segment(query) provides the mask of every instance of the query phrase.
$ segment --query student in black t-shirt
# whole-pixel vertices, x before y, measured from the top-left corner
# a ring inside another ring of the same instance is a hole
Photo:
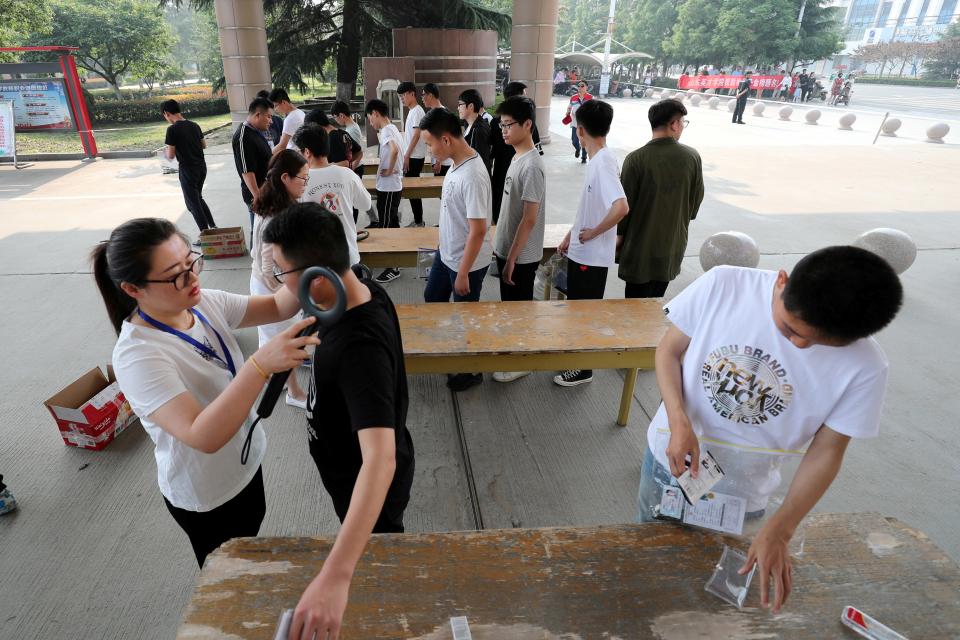
[[[318,203],[295,204],[271,220],[264,232],[264,241],[273,244],[278,279],[291,291],[298,291],[302,269],[325,265],[341,275],[347,295],[346,312],[336,325],[320,332],[321,343],[313,354],[313,376],[307,407],[309,449],[342,525],[332,550],[296,606],[290,637],[337,637],[353,573],[371,533],[401,532],[414,472],[414,447],[406,425],[408,393],[399,321],[392,302],[383,289],[370,280],[359,280],[350,267],[349,255],[342,222]],[[336,297],[329,281],[317,277],[310,286],[311,295],[320,307],[330,308]]]
[[[232,148],[237,172],[241,179],[241,193],[249,213],[252,244],[254,215],[252,204],[266,178],[267,171],[272,154],[270,146],[262,134],[269,129],[272,115],[272,104],[267,98],[256,98],[249,104],[247,121],[237,127],[232,138]]]
[[[207,146],[202,130],[197,124],[184,118],[177,100],[170,99],[161,103],[161,111],[164,118],[170,125],[165,134],[165,156],[169,159],[177,159],[179,167],[178,175],[185,202],[200,231],[216,227],[210,209],[201,195],[207,171],[203,150]]]
[[[329,118],[322,109],[316,108],[309,112],[305,119],[304,124],[318,124],[328,133],[329,151],[327,158],[329,163],[353,169],[354,157],[362,154],[362,148],[346,131],[339,129],[330,122]]]
[[[267,129],[261,132],[271,149],[278,144],[282,136],[283,124],[283,119],[274,112],[271,115],[271,121]],[[262,90],[256,94],[256,97],[269,100],[270,91]],[[274,101],[270,101],[272,107]]]

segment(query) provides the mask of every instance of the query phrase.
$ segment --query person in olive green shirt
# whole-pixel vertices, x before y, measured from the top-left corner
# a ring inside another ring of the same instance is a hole
[[[651,141],[628,155],[623,163],[621,181],[629,206],[629,214],[618,223],[617,236],[619,276],[626,283],[625,298],[662,297],[670,281],[678,275],[687,243],[689,222],[695,218],[704,195],[701,157],[692,147],[678,143],[683,131],[688,124],[686,107],[678,100],[666,99],[652,106],[648,113],[652,131]]]

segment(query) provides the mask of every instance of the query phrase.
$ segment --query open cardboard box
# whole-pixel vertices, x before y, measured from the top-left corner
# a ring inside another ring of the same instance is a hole
[[[56,422],[65,445],[98,450],[102,450],[137,418],[118,386],[112,367],[107,365],[106,374],[98,367],[92,369],[44,402]]]
[[[208,229],[201,231],[199,239],[201,251],[205,259],[215,259],[246,256],[248,252],[245,243],[245,236],[242,227],[231,227],[227,228]]]

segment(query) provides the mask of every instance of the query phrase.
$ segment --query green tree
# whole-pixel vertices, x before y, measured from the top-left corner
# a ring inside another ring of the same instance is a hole
[[[809,64],[814,61],[830,57],[843,49],[843,8],[829,5],[828,0],[808,0],[806,5],[798,39],[794,39],[794,48],[790,53],[797,62],[793,65],[794,69],[803,64]],[[798,1],[794,0],[794,4],[799,5]]]
[[[724,53],[723,48],[717,45],[715,36],[720,7],[716,0],[685,0],[678,6],[678,18],[671,37],[665,48],[665,53],[673,59],[682,62],[685,67],[692,64],[695,68],[707,63],[718,64],[723,61]]]
[[[932,44],[924,65],[924,76],[936,79],[952,79],[960,70],[960,22],[950,25],[938,42]]]
[[[797,25],[796,21],[797,13],[794,0],[722,0],[718,14],[714,41],[722,53],[720,61],[729,64],[748,64],[767,65],[781,62],[789,56],[794,48],[794,37]]]
[[[80,47],[75,56],[77,65],[104,78],[113,88],[117,99],[122,98],[119,88],[122,76],[143,60],[151,57],[157,51],[169,51],[174,44],[174,36],[156,3],[149,0],[52,0],[53,18],[51,30],[46,34],[31,34],[29,41],[34,45],[71,45]]]
[[[212,10],[208,9],[197,11],[194,35],[197,42],[197,60],[199,77],[210,82],[214,83],[214,90],[221,93],[224,87],[223,80],[223,63],[220,45],[218,26]]]
[[[674,27],[678,19],[678,0],[638,0],[626,18],[624,43],[635,50],[653,55],[653,64],[667,66],[667,50],[671,43]]]
[[[15,47],[23,45],[27,40],[28,33],[42,35],[50,32],[52,21],[52,11],[48,0],[0,0],[0,47]],[[0,62],[14,62],[20,57],[14,52],[0,52]]]

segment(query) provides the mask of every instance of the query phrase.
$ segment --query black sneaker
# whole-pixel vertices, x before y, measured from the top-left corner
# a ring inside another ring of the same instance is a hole
[[[453,391],[458,392],[464,391],[483,382],[483,377],[482,373],[460,373],[458,374],[448,374],[447,387]]]
[[[394,281],[400,277],[400,273],[399,269],[393,268],[386,268],[373,280],[380,284],[385,284]]]
[[[581,159],[581,164],[586,164],[587,162],[587,158],[586,154],[584,154]]]
[[[579,158],[580,156],[580,150],[578,149],[579,150],[575,150],[575,158]]]
[[[568,370],[556,375],[553,379],[554,383],[560,386],[571,387],[591,382],[593,377],[592,370]]]

